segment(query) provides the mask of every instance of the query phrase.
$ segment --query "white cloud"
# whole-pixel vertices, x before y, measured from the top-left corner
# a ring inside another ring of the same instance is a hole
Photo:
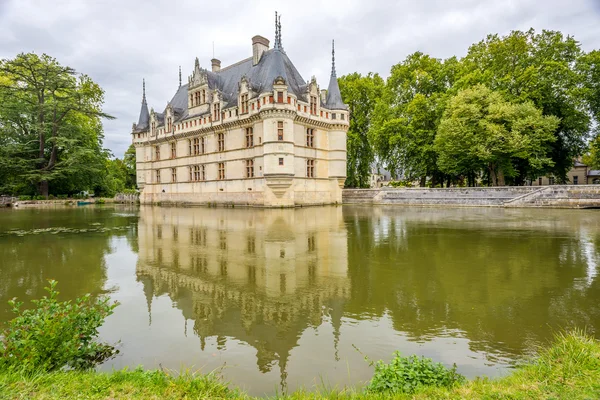
[[[121,157],[130,142],[131,124],[137,121],[141,98],[141,79],[146,78],[149,105],[158,110],[163,109],[178,87],[178,66],[182,65],[184,80],[192,71],[194,58],[199,57],[201,65],[209,68],[214,40],[215,54],[225,66],[251,55],[251,37],[258,33],[272,39],[274,11],[282,13],[283,45],[305,80],[315,75],[322,87],[327,85],[330,68],[330,45],[332,37],[336,39],[336,64],[339,75],[356,71],[363,73],[376,72],[386,76],[391,66],[415,51],[422,51],[436,57],[463,56],[471,44],[481,40],[489,33],[506,34],[512,30],[529,28],[559,30],[578,39],[586,50],[600,48],[600,6],[598,0],[545,0],[428,0],[320,1],[284,2],[272,0],[203,2],[196,0],[161,1],[123,0],[86,1],[74,0],[0,0],[0,58],[10,58],[21,52],[47,52],[61,62],[89,75],[106,90],[105,111],[118,119],[105,122],[106,146]]]

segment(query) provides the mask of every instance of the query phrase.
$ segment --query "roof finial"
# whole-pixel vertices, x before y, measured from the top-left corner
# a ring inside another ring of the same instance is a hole
[[[179,66],[179,87],[183,86],[182,85],[182,77],[181,66]]]
[[[335,77],[336,76],[335,63],[335,53],[334,40],[332,40],[332,69],[331,76]]]
[[[142,102],[144,103],[146,100],[145,84],[145,78],[143,78],[143,98]]]
[[[278,14],[276,10],[275,13],[275,37],[274,48],[277,49],[279,48],[279,33],[278,18]]]
[[[282,41],[281,20],[281,14],[279,14],[278,21],[279,39],[279,46],[283,51]]]
[[[199,60],[197,56],[195,59],[195,68],[198,69],[199,69]]]

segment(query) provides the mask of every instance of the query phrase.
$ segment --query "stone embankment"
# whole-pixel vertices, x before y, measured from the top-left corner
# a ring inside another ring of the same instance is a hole
[[[15,203],[16,203],[18,199],[16,197],[4,196],[0,196],[0,207],[6,207],[10,206]]]
[[[140,198],[140,197],[139,193],[119,193],[115,195],[114,200],[115,203],[138,203]]]
[[[600,208],[600,185],[554,185],[556,186],[534,187],[528,186],[516,187],[437,188],[392,188],[370,189],[347,189],[343,191],[343,204],[388,204],[412,206],[447,206],[470,207],[484,206],[491,207],[542,207],[565,208]]]

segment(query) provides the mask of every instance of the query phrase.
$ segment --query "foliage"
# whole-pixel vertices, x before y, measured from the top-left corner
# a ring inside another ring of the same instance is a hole
[[[113,313],[117,303],[110,304],[108,298],[94,299],[88,294],[74,301],[57,301],[56,281],[50,280],[47,289],[49,295],[33,302],[36,308],[21,310],[22,304],[14,299],[9,302],[16,317],[9,322],[0,342],[0,370],[22,372],[46,372],[69,368],[77,370],[88,369],[111,357],[118,352],[113,346],[95,341],[98,334],[98,329],[103,323],[105,318]]]
[[[101,176],[105,175],[104,161],[110,155],[102,146],[103,136],[101,118],[113,118],[102,111],[104,91],[86,75],[77,74],[72,68],[62,65],[55,59],[45,54],[21,53],[11,60],[7,59],[0,61],[0,165],[0,192],[47,196],[51,193],[72,193],[93,187]]]
[[[378,103],[375,112],[375,120],[370,136],[375,148],[376,155],[393,174],[401,173],[407,180],[421,179],[421,186],[425,186],[425,178],[430,175],[436,179],[440,176],[436,163],[437,155],[433,147],[434,141],[447,98],[446,92],[452,85],[455,67],[458,62],[453,58],[444,61],[433,58],[420,52],[408,56],[403,62],[392,66],[390,76],[386,83],[384,94]]]
[[[435,148],[438,153],[438,165],[443,172],[454,175],[466,175],[478,170],[487,170],[494,185],[504,185],[504,176],[514,177],[518,172],[516,160],[525,161],[526,170],[539,172],[552,163],[548,155],[548,147],[555,139],[553,133],[560,122],[557,117],[551,116],[543,116],[541,111],[535,108],[531,102],[519,103],[506,102],[498,92],[494,92],[481,84],[473,88],[461,91],[451,99],[442,119],[435,142]]]
[[[560,32],[543,30],[540,34],[531,29],[527,32],[515,31],[504,37],[490,35],[484,40],[471,46],[467,55],[462,61],[462,66],[456,86],[456,90],[469,88],[481,84],[501,93],[508,101],[516,103],[532,102],[546,116],[554,116],[559,118],[559,123],[553,132],[555,139],[547,151],[547,155],[554,163],[546,165],[543,174],[555,176],[559,183],[567,183],[566,173],[572,168],[574,158],[581,155],[585,148],[585,142],[591,128],[591,123],[589,115],[591,97],[590,92],[594,77],[594,73],[586,74],[583,61],[586,57],[580,45],[573,37],[565,36]],[[524,166],[517,166],[519,176],[515,183],[522,183],[527,175],[534,175]],[[590,71],[592,62],[588,59],[587,70]]]
[[[443,364],[434,362],[428,358],[415,356],[403,357],[399,352],[395,352],[394,357],[388,365],[381,360],[375,363],[375,370],[374,375],[366,388],[366,393],[382,393],[386,394],[409,393],[414,393],[425,387],[431,386],[442,387],[451,387],[463,383],[466,378],[456,372],[456,364],[451,368],[447,368]]]
[[[409,188],[413,186],[412,181],[400,180],[398,181],[391,181],[389,182],[389,186],[397,188],[400,187],[407,187]]]
[[[371,169],[371,165],[374,160],[373,148],[369,140],[368,133],[371,127],[374,106],[383,93],[384,81],[378,74],[370,74],[363,76],[357,73],[353,73],[339,78],[339,85],[343,100],[348,105],[350,114],[349,129],[347,135],[347,177],[345,187],[368,187]]]
[[[594,137],[591,141],[589,145],[589,150],[587,154],[583,157],[582,161],[592,169],[600,169],[600,134]]]

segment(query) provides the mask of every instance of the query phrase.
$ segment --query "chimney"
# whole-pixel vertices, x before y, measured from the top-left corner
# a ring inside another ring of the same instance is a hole
[[[268,39],[259,35],[257,35],[252,38],[253,58],[253,65],[258,64],[260,60],[263,53],[269,49],[269,43],[270,43]]]
[[[212,72],[219,72],[220,70],[221,65],[221,61],[215,58],[214,57],[211,61],[212,68]]]
[[[327,95],[327,91],[326,89],[322,89],[320,92],[320,96],[321,100],[322,103],[326,103]]]

